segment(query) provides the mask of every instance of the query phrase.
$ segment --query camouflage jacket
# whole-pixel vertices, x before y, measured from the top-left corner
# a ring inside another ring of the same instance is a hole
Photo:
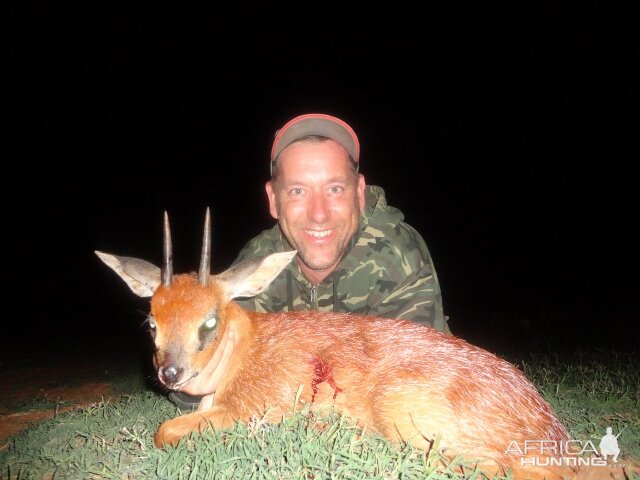
[[[265,292],[249,299],[238,299],[238,303],[248,309],[260,312],[276,312],[314,309],[324,311],[346,312],[412,320],[449,332],[448,326],[443,311],[440,287],[428,248],[419,233],[410,226],[403,222],[404,216],[400,210],[387,205],[383,189],[376,186],[366,186],[366,206],[360,219],[359,227],[342,259],[332,273],[319,284],[313,285],[302,275],[296,262],[292,262],[273,282]],[[276,224],[272,229],[266,230],[248,242],[241,251],[236,262],[248,258],[265,256],[277,252],[288,251],[292,249]]]

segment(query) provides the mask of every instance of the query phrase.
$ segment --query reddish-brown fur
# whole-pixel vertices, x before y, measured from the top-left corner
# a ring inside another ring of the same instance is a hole
[[[479,458],[481,464],[496,471],[513,467],[517,477],[528,478],[557,475],[573,475],[570,469],[551,469],[519,475],[519,457],[505,453],[512,441],[523,445],[525,440],[568,440],[569,436],[549,405],[516,367],[488,352],[460,339],[408,321],[344,314],[322,313],[314,311],[268,314],[245,311],[227,298],[212,276],[211,286],[201,287],[192,275],[174,276],[172,287],[158,287],[152,299],[152,314],[157,324],[157,366],[173,364],[199,371],[205,366],[228,331],[234,330],[237,340],[232,359],[218,386],[213,407],[170,420],[162,424],[155,437],[155,445],[175,444],[184,436],[207,427],[224,428],[267,412],[268,420],[276,422],[291,411],[300,385],[303,389],[299,400],[321,411],[333,408],[343,412],[367,430],[429,450],[435,438],[441,434],[439,446],[447,456],[462,454],[469,458]],[[206,315],[213,308],[219,309],[216,339],[199,352],[197,331]]]

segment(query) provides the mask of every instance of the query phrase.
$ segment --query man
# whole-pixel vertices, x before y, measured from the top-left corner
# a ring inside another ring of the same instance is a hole
[[[236,261],[294,249],[298,251],[296,258],[271,284],[268,290],[253,298],[236,300],[245,308],[261,312],[313,310],[347,312],[411,320],[450,333],[443,313],[440,288],[428,249],[422,237],[410,226],[403,222],[404,216],[398,209],[388,206],[382,188],[375,186],[366,186],[364,177],[359,171],[359,141],[353,129],[340,119],[325,114],[308,114],[294,118],[277,131],[271,151],[271,180],[265,183],[270,213],[277,221],[276,225],[249,241],[241,251]],[[207,389],[207,372],[203,371],[183,391],[190,394],[211,393]],[[180,402],[194,400],[183,394],[174,392],[170,398],[181,407],[192,406]]]

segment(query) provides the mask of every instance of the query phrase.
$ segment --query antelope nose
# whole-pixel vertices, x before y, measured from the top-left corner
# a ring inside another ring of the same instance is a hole
[[[169,385],[176,383],[178,379],[182,376],[183,370],[182,368],[177,368],[172,365],[160,368],[159,373],[159,378],[164,384]]]

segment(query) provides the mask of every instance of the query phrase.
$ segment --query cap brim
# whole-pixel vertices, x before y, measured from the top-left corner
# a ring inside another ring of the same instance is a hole
[[[310,114],[297,117],[289,122],[277,132],[272,148],[271,155],[272,161],[288,146],[295,141],[306,136],[314,135],[323,136],[330,138],[341,144],[347,151],[356,163],[359,161],[359,143],[356,134],[350,126],[341,120],[327,115],[319,114]]]

